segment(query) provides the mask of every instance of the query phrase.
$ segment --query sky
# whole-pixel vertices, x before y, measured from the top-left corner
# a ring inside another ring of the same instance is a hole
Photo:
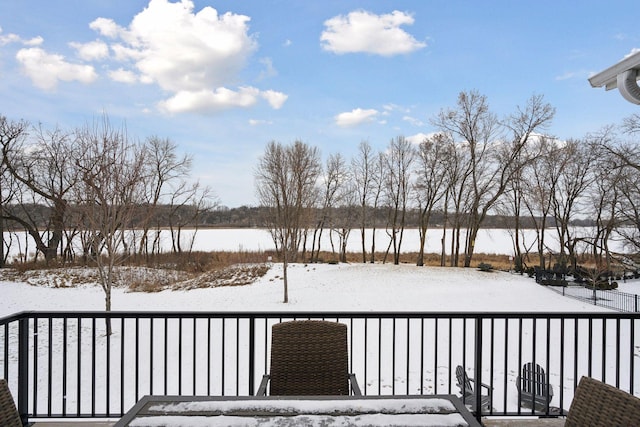
[[[580,138],[640,111],[638,106],[625,101],[616,90],[592,89],[587,78],[640,49],[636,1],[556,1],[469,0],[389,1],[324,0],[320,1],[270,0],[223,1],[153,0],[3,0],[0,4],[0,115],[50,128],[76,129],[106,114],[112,123],[125,124],[128,134],[142,140],[154,136],[169,139],[193,159],[192,178],[211,188],[223,206],[257,205],[254,178],[255,167],[268,141],[288,144],[298,140],[319,148],[323,158],[338,152],[350,160],[361,141],[368,141],[376,150],[384,150],[391,139],[401,135],[416,141],[436,130],[429,121],[443,109],[454,108],[459,92],[473,90],[485,95],[492,110],[500,118],[512,113],[534,95],[540,95],[557,110],[554,120],[545,132],[561,139]]]

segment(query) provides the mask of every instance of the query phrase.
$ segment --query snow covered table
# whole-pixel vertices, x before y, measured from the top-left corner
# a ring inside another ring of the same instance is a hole
[[[451,395],[415,396],[350,396],[286,397],[268,396],[250,397],[188,396],[144,396],[114,427],[161,427],[250,426],[408,426],[454,427],[458,426],[481,427],[457,396]]]

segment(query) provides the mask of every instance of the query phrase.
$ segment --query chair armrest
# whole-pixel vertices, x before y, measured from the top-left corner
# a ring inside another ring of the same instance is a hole
[[[488,393],[491,394],[492,392],[493,387],[489,385],[482,383],[480,383],[481,386],[487,389]]]
[[[490,393],[492,390],[492,386],[488,385],[484,383],[480,383],[480,386],[486,388]],[[475,383],[474,379],[469,378],[469,381],[475,384]],[[459,383],[458,386],[459,387],[461,387]]]
[[[362,394],[356,379],[355,374],[351,373],[347,375],[349,375],[349,380],[351,388],[353,395],[358,396],[362,396]]]
[[[266,394],[266,390],[270,377],[270,375],[264,374],[262,378],[260,385],[256,394],[256,396],[265,396]]]

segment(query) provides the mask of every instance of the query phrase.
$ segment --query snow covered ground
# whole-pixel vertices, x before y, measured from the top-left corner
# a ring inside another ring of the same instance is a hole
[[[431,267],[418,267],[411,265],[373,264],[292,264],[289,269],[289,303],[283,305],[282,264],[274,264],[268,273],[253,284],[245,286],[228,286],[182,291],[164,291],[156,293],[131,292],[120,288],[113,289],[112,306],[113,311],[147,310],[170,311],[375,311],[547,311],[562,312],[601,311],[605,310],[587,303],[567,298],[537,284],[529,277],[505,272],[482,272],[475,269]],[[0,317],[26,310],[104,310],[104,293],[98,285],[86,285],[76,288],[35,287],[24,282],[1,281]],[[632,281],[620,286],[628,292],[640,291],[640,281]]]
[[[434,312],[498,312],[611,313],[606,309],[561,296],[526,276],[505,272],[482,272],[475,269],[428,267],[409,265],[355,264],[292,264],[289,270],[289,304],[283,304],[282,265],[274,264],[265,276],[250,285],[213,287],[183,291],[168,290],[155,293],[131,292],[123,288],[113,289],[113,311],[199,311],[235,313],[249,311],[285,312],[290,311],[339,312],[349,311]],[[370,394],[388,394],[394,387],[412,392],[446,392],[451,386],[451,369],[446,360],[434,359],[434,349],[418,349],[421,340],[418,323],[399,321],[393,327],[399,353],[389,323],[369,326],[370,343],[380,337],[379,347],[360,349],[353,347],[354,367]],[[101,311],[104,307],[104,294],[98,285],[87,284],[77,287],[36,286],[23,282],[4,279],[0,276],[0,317],[23,311]],[[622,382],[628,384],[630,363],[625,358],[631,354],[633,360],[640,358],[640,327],[632,334],[623,327],[619,338],[625,349],[619,354],[615,348],[616,324],[596,321],[592,323],[567,324],[564,337],[571,343],[575,332],[593,331],[593,341],[582,338],[574,356],[573,344],[568,345],[563,358],[567,361],[578,359],[581,373],[590,364],[600,373],[600,350],[592,352],[587,346],[605,346],[607,355],[606,370],[615,374],[616,364],[620,362]],[[538,336],[527,319],[521,332],[523,340],[522,354],[523,362],[537,352],[539,358],[546,352],[545,331],[549,328],[551,359],[549,368],[553,385],[563,384],[564,404],[567,409],[575,382],[573,369],[563,372],[555,347],[560,341],[557,323],[546,324],[544,320],[538,323]],[[508,385],[494,390],[495,407],[512,411],[517,408],[515,381],[521,360],[510,343],[508,349],[497,346],[494,376],[497,385]],[[63,400],[53,401],[54,411],[67,406],[73,410],[77,402],[74,390],[76,354],[86,372],[92,365],[91,335],[82,335],[82,352],[75,336],[69,335],[68,390]],[[438,353],[454,343],[448,354],[453,365],[463,362],[460,356],[466,351],[467,370],[472,366],[472,340],[466,341],[459,330],[449,330],[438,337]],[[121,353],[143,366],[149,365],[148,355],[155,352],[144,342],[133,342],[133,326],[127,326],[127,339],[116,323],[111,345],[116,356],[121,345],[129,349],[140,347],[140,354]],[[98,376],[92,381],[90,371],[82,379],[82,391],[94,388],[100,410],[106,398],[102,351],[109,345],[104,335],[97,335]],[[183,363],[194,363],[193,368],[187,368],[182,381],[187,392],[196,386],[186,374],[209,365],[187,342],[178,354],[174,347],[164,363],[171,365],[184,356]],[[151,380],[158,386],[163,372],[155,373],[159,365],[154,365],[154,374],[135,374],[136,387],[125,387],[124,410],[136,401],[134,393],[148,394]],[[38,392],[46,403],[48,390],[46,364],[51,356],[55,364],[62,360],[59,342],[50,357],[42,342],[37,347],[43,366],[39,367]],[[162,324],[149,332],[147,323],[142,320],[135,333],[157,335],[156,342],[161,342]],[[499,322],[495,331],[497,336],[508,335],[511,343],[518,343],[517,321],[507,334]],[[135,377],[131,371],[122,376],[115,365],[111,387],[119,388],[120,377],[125,383]],[[69,319],[69,328],[89,334],[94,326]],[[631,281],[621,285],[622,291],[640,294],[640,281]],[[51,395],[56,399],[62,379],[55,370]],[[200,337],[201,329],[191,329],[186,321],[184,336]],[[0,365],[15,363],[16,355],[10,353],[7,361],[0,352]],[[221,379],[220,374],[207,370],[207,375],[216,385]],[[120,400],[118,392],[108,398],[113,399],[112,408],[119,408]],[[241,370],[235,376],[239,383],[246,383],[246,372]],[[396,358],[407,363],[389,368],[388,361]],[[227,341],[237,333],[232,323],[227,332]],[[235,357],[232,353],[226,367],[235,367]],[[234,393],[232,381],[228,380],[227,393]],[[363,331],[359,328],[354,338],[360,342]],[[640,390],[640,378],[633,378],[636,390]],[[492,373],[485,367],[482,378],[488,378]],[[426,352],[424,367],[420,366],[422,351]],[[58,322],[54,324],[54,335],[62,328]],[[84,411],[92,402],[82,400]],[[176,330],[169,325],[169,339]],[[427,328],[433,327],[433,320],[427,320]],[[365,380],[363,364],[369,369]],[[376,368],[378,363],[385,363],[384,368]],[[0,341],[8,338],[0,333]],[[625,347],[635,342],[633,349]],[[406,349],[410,356],[400,353]],[[217,359],[211,363],[223,363]]]

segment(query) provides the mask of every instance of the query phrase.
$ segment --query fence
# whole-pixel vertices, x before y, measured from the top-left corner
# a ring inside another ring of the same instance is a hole
[[[578,381],[582,375],[594,377],[636,395],[640,392],[638,361],[640,357],[640,314],[606,313],[322,313],[305,313],[110,312],[25,312],[0,319],[0,375],[8,380],[23,418],[118,418],[146,394],[197,395],[252,395],[269,367],[270,329],[274,323],[292,319],[323,319],[347,323],[351,371],[355,373],[365,395],[457,394],[455,367],[460,364],[477,384],[484,383],[493,387],[491,408],[480,415],[517,416],[534,414],[533,410],[521,408],[516,382],[523,363],[532,362],[543,366],[555,391],[552,403],[555,414],[568,410]],[[113,333],[107,335],[107,324]]]
[[[621,312],[634,313],[640,312],[640,295],[621,292],[616,290],[600,290],[593,287],[578,285],[573,285],[569,286],[549,286],[550,289],[565,296],[591,303],[598,306],[616,310]]]

